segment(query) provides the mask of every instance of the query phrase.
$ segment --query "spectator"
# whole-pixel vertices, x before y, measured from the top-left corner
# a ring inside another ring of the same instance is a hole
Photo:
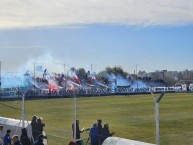
[[[79,120],[76,120],[76,140],[79,139],[80,139],[80,132],[81,134],[84,130],[85,129],[80,130],[79,127]],[[72,125],[73,137],[74,139],[74,122]],[[77,141],[75,142],[79,145],[81,145],[81,141]]]
[[[38,136],[38,132],[37,125],[38,127],[37,122],[37,118],[38,117],[34,116],[33,115],[31,123],[32,129],[32,134],[35,141],[36,141]]]
[[[98,129],[102,129],[102,121],[103,120],[99,119],[97,121],[97,127]]]
[[[99,145],[103,144],[102,143],[102,140],[101,142],[102,139],[101,140],[102,137],[101,133],[102,131],[102,121],[103,120],[99,119],[97,121],[97,126],[99,134]]]
[[[0,145],[3,145],[3,141],[4,140],[0,139]]]
[[[98,124],[94,123],[92,128],[90,130],[89,137],[90,135],[91,145],[98,145],[99,141],[99,131],[97,127],[97,125]]]
[[[114,132],[110,133],[109,129],[109,125],[106,123],[105,125],[104,123],[104,128],[102,130],[101,135],[102,139],[101,137],[101,142],[102,144],[104,140],[109,137],[115,134]]]
[[[12,138],[13,141],[13,145],[22,145],[19,140],[19,136],[18,135],[14,135]]]
[[[20,131],[22,131],[22,133],[20,137],[21,144],[24,145],[30,145],[31,144],[30,140],[27,135],[27,131],[26,128],[24,128]]]
[[[4,140],[4,145],[11,145],[11,137],[10,136],[11,130],[8,129],[6,135],[5,134],[4,139],[3,142]]]
[[[41,133],[38,137],[38,139],[36,143],[34,144],[37,145],[44,145],[43,142],[44,137]]]
[[[43,127],[46,125],[43,123],[42,123],[40,118],[38,118],[37,121],[37,126],[38,136],[40,133],[41,135],[43,131]]]
[[[68,145],[77,145],[76,142],[72,141],[70,141]]]

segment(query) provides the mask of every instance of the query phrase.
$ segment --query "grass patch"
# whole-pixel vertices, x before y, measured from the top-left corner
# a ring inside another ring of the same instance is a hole
[[[115,136],[136,140],[138,140],[151,143],[155,143],[155,116],[154,103],[150,95],[134,95],[129,96],[118,96],[96,97],[89,97],[77,98],[77,117],[80,121],[80,127],[90,128],[95,121],[99,118],[103,119],[103,123],[109,122],[110,130],[116,132]],[[161,144],[168,145],[172,145],[191,144],[193,140],[192,138],[193,130],[193,124],[192,122],[193,118],[192,114],[193,110],[193,93],[184,94],[180,93],[178,94],[166,94],[163,99],[160,103],[160,126]],[[43,121],[46,125],[45,130],[48,137],[48,141],[49,145],[66,145],[71,140],[72,136],[72,131],[71,126],[73,119],[73,104],[74,106],[73,98],[63,98],[59,99],[49,99],[31,100],[27,100],[25,104],[26,108],[27,118],[29,121],[33,115],[37,115],[43,117]],[[16,102],[14,101],[5,101],[0,103],[0,116],[21,119],[21,101]],[[88,137],[88,132],[86,132],[81,134],[81,137],[86,141]]]

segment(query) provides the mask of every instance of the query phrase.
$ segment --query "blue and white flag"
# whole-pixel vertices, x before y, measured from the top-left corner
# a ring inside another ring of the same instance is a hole
[[[40,72],[44,71],[43,70],[42,66],[36,66],[35,70],[36,68],[36,71]]]

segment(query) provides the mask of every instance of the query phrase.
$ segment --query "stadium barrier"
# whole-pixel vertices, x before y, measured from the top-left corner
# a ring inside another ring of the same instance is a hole
[[[76,90],[75,94],[79,96],[98,96],[113,95],[136,94],[142,94],[151,93],[152,90],[154,93],[167,92],[193,92],[193,85],[189,87],[188,91],[183,89],[182,87],[173,87],[175,86],[167,87],[152,87],[136,88],[122,87],[118,87],[115,89],[108,88],[108,89],[97,88],[89,89],[80,89]],[[27,98],[47,97],[47,98],[52,97],[72,97],[74,93],[73,92],[72,90],[63,90],[65,89],[58,90],[54,90],[50,91],[49,89],[28,89],[26,92],[26,88],[21,88],[4,88],[0,89],[0,98],[3,99],[9,98],[7,99],[14,98],[20,98],[25,91],[25,93]]]

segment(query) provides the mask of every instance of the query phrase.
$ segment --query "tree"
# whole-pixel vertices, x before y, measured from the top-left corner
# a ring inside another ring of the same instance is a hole
[[[96,76],[97,79],[100,80],[106,84],[108,84],[107,72],[105,71],[100,71]]]
[[[87,78],[87,74],[84,68],[81,68],[77,69],[78,76],[83,79],[86,79]]]
[[[106,67],[105,71],[110,74],[111,73],[115,74],[116,75],[120,75],[124,77],[125,77],[129,74],[123,70],[121,66],[116,66],[112,68],[110,67]]]

